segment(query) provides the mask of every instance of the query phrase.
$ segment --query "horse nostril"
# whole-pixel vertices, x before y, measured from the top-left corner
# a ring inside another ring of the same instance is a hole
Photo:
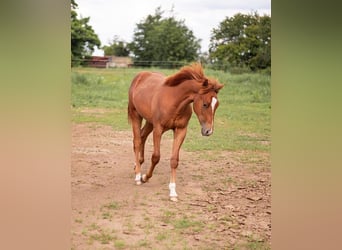
[[[211,130],[213,129],[210,129],[202,128],[202,134],[203,136],[207,136],[211,135],[213,131]]]

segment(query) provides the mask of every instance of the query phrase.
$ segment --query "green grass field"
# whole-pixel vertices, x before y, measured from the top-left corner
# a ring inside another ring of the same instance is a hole
[[[215,130],[213,135],[209,137],[205,137],[201,136],[199,123],[194,113],[191,118],[186,139],[182,148],[189,151],[208,150],[224,150],[239,151],[243,150],[262,151],[268,152],[270,149],[270,134],[271,128],[270,124],[271,104],[271,100],[270,75],[248,73],[236,75],[219,71],[205,70],[207,76],[216,78],[225,85],[218,95],[220,105],[216,112],[215,121]],[[71,78],[72,121],[76,123],[90,122],[110,125],[117,130],[131,130],[127,117],[128,91],[131,81],[134,77],[141,69],[105,69],[83,68],[72,68]],[[147,69],[153,71],[159,71],[169,75],[174,73],[178,70],[152,69]],[[171,136],[170,131],[164,136]]]

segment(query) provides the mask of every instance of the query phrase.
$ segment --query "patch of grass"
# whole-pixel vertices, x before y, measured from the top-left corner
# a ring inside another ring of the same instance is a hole
[[[132,126],[128,123],[127,112],[122,110],[107,109],[106,111],[100,114],[92,113],[83,112],[82,109],[78,108],[72,110],[72,121],[76,123],[94,123],[106,125],[109,125],[116,129],[121,130],[129,130]]]
[[[71,82],[80,86],[84,86],[97,85],[102,84],[104,80],[104,77],[100,75],[95,75],[87,73],[85,74],[74,72],[71,76]]]
[[[100,229],[100,225],[99,227],[96,223],[92,223],[88,228],[89,230],[94,231],[95,230],[99,230]]]
[[[115,249],[122,249],[126,248],[126,243],[122,240],[116,240],[115,239],[114,244]]]
[[[160,232],[155,236],[157,237],[155,237],[157,241],[162,241],[166,239],[167,239],[168,236],[166,232]]]
[[[214,133],[209,137],[202,137],[200,130],[201,128],[198,122],[197,117],[193,116],[190,120],[189,124],[187,137],[184,143],[184,148],[189,151],[223,150],[237,151],[241,150],[262,151],[270,151],[270,143],[264,143],[270,141],[270,114],[271,110],[268,108],[268,104],[249,104],[244,106],[233,104],[231,106],[226,108],[222,105],[220,105],[216,112]],[[244,131],[247,135],[240,132]],[[249,136],[248,134],[253,134],[253,136]]]
[[[142,247],[146,248],[150,248],[151,247],[151,243],[145,239],[143,240],[139,240],[137,246],[138,244],[138,247],[142,248]]]
[[[107,232],[101,231],[98,233],[96,233],[89,236],[89,239],[91,243],[94,241],[98,241],[102,244],[108,244],[116,238],[111,234]]]
[[[220,218],[219,217],[219,221],[229,222],[233,221],[232,217],[231,217],[227,215],[224,216]]]
[[[251,250],[269,250],[271,249],[269,245],[268,244],[264,242],[254,241],[248,241],[247,243],[243,243],[238,245],[233,248],[235,250],[246,250],[244,249]]]
[[[204,176],[202,175],[197,174],[193,174],[192,176],[191,174],[192,179],[196,181],[201,180],[199,181],[204,180]]]
[[[118,203],[114,201],[113,202],[103,205],[100,210],[102,211],[102,219],[106,219],[111,220],[113,216],[113,213],[112,215],[111,210],[116,210],[120,208],[120,207],[119,203]]]
[[[128,91],[130,84],[134,77],[140,70],[138,69],[128,69],[126,70],[118,69],[73,68],[71,75],[71,95],[72,107],[94,107],[127,109]]]
[[[175,220],[172,223],[176,230],[177,229],[181,229],[179,230],[187,229],[191,228],[193,232],[200,232],[202,229],[204,225],[202,222],[191,219],[185,216],[183,218]]]
[[[118,239],[117,238],[113,233],[116,232],[113,230],[109,231],[111,230],[101,228],[100,226],[95,223],[92,223],[92,224],[82,231],[82,235],[87,236],[88,236],[88,242],[89,244],[93,244],[94,241],[97,241],[101,243],[102,244],[108,244],[114,240]]]
[[[162,216],[161,220],[163,221],[161,222],[168,223],[166,224],[170,223],[170,222],[176,215],[176,213],[172,211],[166,210],[165,210],[163,215]]]
[[[252,166],[264,165],[266,161],[267,162],[269,163],[270,162],[269,157],[269,155],[266,155],[256,154],[252,152],[253,153],[251,153],[247,155],[242,155],[239,157],[239,161],[245,164],[254,165]],[[263,167],[270,167],[270,165],[266,165]]]
[[[102,219],[107,219],[111,220],[112,218],[112,214],[108,212],[103,212],[102,215]]]
[[[125,231],[129,232],[131,233],[135,231],[135,224],[133,223],[131,218],[129,218],[125,220],[124,225]]]
[[[81,219],[75,219],[75,222],[78,223],[82,223],[84,221]]]
[[[151,232],[151,231],[154,227],[154,223],[152,222],[150,217],[146,216],[144,218],[144,224],[142,224],[142,227],[144,231],[145,235],[149,235]]]
[[[105,208],[111,210],[116,210],[120,208],[120,206],[118,202],[113,201],[113,202],[110,203],[103,206],[103,208]]]
[[[222,180],[223,184],[224,184],[228,186],[229,185],[233,183],[236,184],[236,182],[232,177],[228,176],[229,177],[224,177],[223,182]]]

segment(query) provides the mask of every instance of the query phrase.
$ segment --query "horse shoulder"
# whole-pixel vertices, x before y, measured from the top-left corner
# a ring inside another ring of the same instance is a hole
[[[185,107],[184,108],[178,115],[175,121],[175,125],[178,127],[185,127],[187,126],[192,114],[192,109],[190,104]]]

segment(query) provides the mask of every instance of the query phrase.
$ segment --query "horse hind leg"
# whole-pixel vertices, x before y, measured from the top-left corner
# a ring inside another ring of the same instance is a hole
[[[133,147],[135,158],[135,168],[134,166],[135,174],[135,181],[137,185],[141,185],[141,170],[140,157],[139,155],[142,142],[141,135],[141,131],[142,117],[135,112],[131,112],[131,117],[130,115],[133,133]]]
[[[147,138],[152,131],[153,129],[153,125],[150,123],[146,121],[144,126],[141,130],[141,134],[140,132],[141,138],[140,151],[139,160],[140,164],[143,164],[144,160],[145,143],[147,139]]]
[[[152,177],[155,166],[157,165],[160,159],[160,144],[162,133],[162,131],[163,130],[154,128],[153,133],[153,142],[154,150],[151,159],[151,165],[147,173],[147,174],[142,176],[142,181],[145,182],[146,182]]]

